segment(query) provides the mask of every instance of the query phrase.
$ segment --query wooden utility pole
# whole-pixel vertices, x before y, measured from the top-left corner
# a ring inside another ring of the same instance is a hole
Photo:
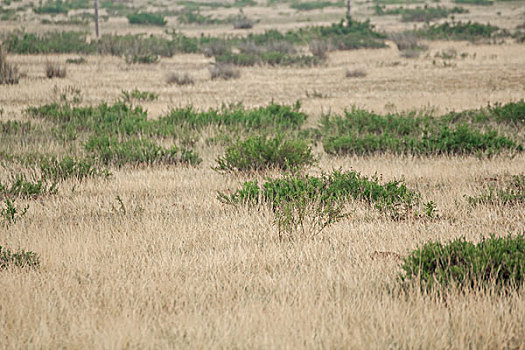
[[[347,18],[349,23],[347,24],[350,25],[351,17],[351,0],[347,0]]]
[[[99,9],[99,0],[94,0],[94,8],[95,12],[94,16],[95,18],[95,27],[96,37],[99,38],[99,13],[98,15]],[[349,1],[351,0],[347,0]]]

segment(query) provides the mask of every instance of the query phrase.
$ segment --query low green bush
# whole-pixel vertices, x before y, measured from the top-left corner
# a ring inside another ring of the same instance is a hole
[[[334,2],[328,1],[315,0],[313,1],[294,1],[290,4],[290,8],[295,9],[301,11],[309,11],[318,9],[322,9],[328,7],[342,7],[346,6],[345,1],[338,1]]]
[[[460,238],[446,244],[435,242],[428,243],[410,253],[404,260],[402,267],[403,271],[400,275],[400,281],[405,284],[415,283],[420,286],[423,291],[429,291],[433,289],[442,290],[453,285],[463,288],[487,288],[496,287],[519,288],[523,286],[525,271],[525,235],[498,237],[492,236],[483,240],[476,245]]]
[[[143,13],[139,13],[131,14],[127,15],[127,18],[130,24],[147,25],[164,26],[168,23],[167,22],[163,16],[158,14],[141,12]]]
[[[29,206],[27,206],[22,209],[17,208],[16,204],[14,199],[5,198],[5,207],[0,207],[0,218],[2,218],[4,224],[8,226],[15,223],[27,213]]]
[[[373,206],[377,209],[388,213],[395,218],[404,216],[419,203],[420,197],[418,193],[408,189],[401,181],[396,180],[381,184],[376,176],[368,178],[355,171],[342,172],[336,170],[330,174],[325,174],[319,177],[296,175],[274,180],[268,180],[261,187],[256,180],[245,182],[241,188],[230,195],[219,193],[219,199],[225,203],[237,205],[242,204],[248,204],[269,203],[274,211],[285,202],[293,202],[298,198],[312,200],[317,200],[321,202],[359,200]]]
[[[215,169],[221,171],[256,171],[276,168],[281,170],[298,169],[314,164],[315,160],[310,147],[307,142],[300,140],[287,140],[281,137],[268,138],[264,136],[253,136],[245,140],[238,141],[226,149],[225,155],[218,157],[216,161],[217,165]]]
[[[37,165],[42,175],[42,177],[53,182],[59,182],[71,178],[76,179],[80,181],[86,178],[97,177],[107,177],[112,174],[107,169],[99,168],[93,159],[77,159],[67,156],[64,157],[60,160],[53,156],[51,157],[43,157],[38,161]]]
[[[188,150],[184,150],[181,153],[179,149],[175,144],[170,148],[165,148],[146,138],[130,138],[120,142],[116,137],[102,136],[92,136],[85,145],[86,151],[92,155],[100,162],[107,165],[122,166],[126,164],[136,165],[141,164],[183,164],[196,165],[202,161],[195,152]]]
[[[56,182],[50,182],[43,178],[36,180],[27,179],[26,175],[20,174],[13,176],[9,181],[4,183],[0,181],[0,196],[7,198],[35,198],[42,195],[51,194],[56,194],[58,189]]]
[[[436,134],[424,135],[420,138],[411,136],[400,136],[393,134],[382,134],[378,135],[370,134],[361,136],[353,135],[334,137],[330,137],[324,140],[323,145],[326,152],[330,154],[350,154],[369,155],[369,154],[390,152],[398,154],[430,155],[455,154],[463,155],[468,154],[482,154],[491,155],[505,150],[516,151],[522,151],[524,147],[504,136],[500,136],[496,131],[492,131],[484,133],[464,125],[458,127],[454,130],[445,126],[438,130]]]
[[[38,14],[66,14],[66,16],[70,9],[67,3],[61,0],[49,0],[44,4],[43,4],[39,7],[34,7],[32,11]]]
[[[289,129],[297,129],[306,121],[307,115],[299,110],[300,104],[293,106],[282,105],[271,102],[268,106],[251,109],[246,109],[241,105],[236,105],[224,106],[219,109],[213,109],[203,112],[197,112],[191,107],[173,110],[166,116],[158,119],[157,123],[159,128],[167,130],[170,127],[181,126],[193,129],[200,129],[207,126],[226,127],[235,127],[253,131],[271,130],[283,131]]]
[[[4,247],[0,246],[0,270],[3,270],[9,267],[28,268],[35,268],[40,266],[40,260],[38,254],[34,253],[35,252],[21,250],[17,252],[12,252],[11,250]]]
[[[8,120],[4,122],[0,120],[0,133],[3,134],[25,134],[29,132],[33,129],[31,122],[25,122]]]
[[[323,136],[323,145],[326,152],[332,154],[359,154],[364,155],[388,152],[399,154],[430,155],[443,154],[483,154],[490,155],[504,150],[515,151],[522,151],[524,146],[505,135],[500,135],[493,127],[521,120],[522,102],[494,106],[484,109],[453,113],[440,117],[410,114],[404,115],[397,114],[379,115],[367,111],[354,109],[345,112],[345,116],[324,116],[321,120],[321,132]],[[519,132],[521,126],[513,130]]]
[[[387,9],[383,6],[377,5],[374,8],[376,15],[401,15],[401,22],[429,22],[436,19],[445,18],[452,14],[460,14],[469,12],[465,9],[460,7],[447,8],[441,6],[433,7],[426,6],[422,7],[408,8],[400,7]]]
[[[477,41],[483,39],[490,39],[497,35],[502,36],[509,36],[510,34],[496,26],[488,24],[482,24],[474,22],[460,22],[446,22],[439,24],[430,25],[416,31],[417,35],[423,38],[433,40],[458,40]]]
[[[461,4],[474,5],[478,5],[489,6],[494,4],[494,1],[488,0],[454,0],[455,3]]]

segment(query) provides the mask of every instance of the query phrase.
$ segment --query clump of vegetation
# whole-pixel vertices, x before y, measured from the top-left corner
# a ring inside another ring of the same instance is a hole
[[[158,14],[142,12],[143,13],[136,13],[127,15],[127,18],[130,24],[145,25],[164,26],[168,23],[167,22],[163,16]]]
[[[384,6],[377,5],[374,7],[376,15],[401,15],[401,20],[404,22],[429,22],[436,19],[445,18],[452,14],[459,14],[466,13],[469,11],[461,7],[447,8],[439,6],[435,7],[430,7],[426,5],[424,7],[408,8],[401,7],[389,9],[385,9]]]
[[[27,206],[22,209],[17,208],[15,204],[15,199],[12,200],[6,197],[5,200],[5,207],[0,207],[0,218],[2,218],[4,223],[9,226],[9,225],[14,224],[27,213],[29,206]],[[1,252],[1,245],[0,250]]]
[[[45,66],[45,72],[46,76],[50,79],[55,78],[65,78],[67,73],[67,71],[66,66],[64,66],[57,62],[47,62]]]
[[[402,56],[406,58],[415,58],[419,57],[420,53],[427,50],[429,48],[426,46],[421,44],[418,36],[413,32],[401,32],[390,34],[389,38],[395,43]]]
[[[202,161],[195,152],[186,150],[180,150],[175,144],[170,148],[165,148],[156,144],[154,141],[146,138],[130,138],[120,142],[116,137],[102,136],[92,136],[88,141],[85,146],[86,151],[92,154],[102,163],[108,165],[122,166],[126,164],[138,165],[139,164],[182,164],[197,165]]]
[[[474,5],[478,5],[489,6],[494,4],[494,1],[488,0],[454,0],[455,3],[461,4]]]
[[[158,122],[160,128],[167,130],[170,125],[194,129],[199,129],[208,126],[235,128],[241,128],[245,130],[256,131],[270,130],[273,132],[293,129],[297,129],[306,121],[307,115],[300,111],[300,104],[298,103],[294,106],[289,106],[272,103],[267,106],[253,109],[246,109],[240,105],[223,106],[221,109],[213,109],[203,112],[196,112],[192,107],[181,109],[174,109],[165,117],[159,118]]]
[[[147,91],[142,91],[136,88],[134,90],[128,91],[122,90],[122,101],[126,103],[130,104],[134,101],[145,102],[149,102],[153,101],[158,100],[158,94],[153,92]]]
[[[243,141],[238,141],[226,149],[225,155],[221,156],[217,158],[217,165],[215,169],[221,171],[256,171],[270,169],[278,169],[282,170],[295,169],[299,169],[314,164],[315,160],[308,143],[302,140],[286,140],[281,136],[272,138],[268,138],[264,136],[253,136]]]
[[[66,64],[74,64],[78,65],[87,63],[87,62],[86,58],[82,57],[77,57],[79,58],[70,58],[66,59]]]
[[[11,178],[9,182],[3,183],[0,180],[0,195],[4,197],[17,198],[17,197],[24,198],[35,198],[42,195],[51,194],[56,194],[58,189],[56,182],[50,182],[43,178],[36,180],[27,179],[25,175],[19,174]]]
[[[233,18],[233,28],[236,29],[249,29],[253,28],[254,22],[246,16],[242,10],[243,9],[241,9],[238,15]]]
[[[362,69],[355,69],[351,70],[347,69],[345,74],[346,78],[357,78],[366,77],[367,75],[366,71],[365,71]]]
[[[125,56],[125,62],[128,64],[154,64],[159,62],[160,58],[158,55],[142,54],[130,54]]]
[[[503,150],[518,151],[523,150],[523,146],[483,124],[467,123],[459,118],[454,120],[446,116],[439,118],[428,116],[390,114],[383,116],[354,108],[350,111],[346,111],[344,117],[336,116],[324,116],[321,121],[321,132],[324,136],[323,145],[326,152],[330,154],[358,154],[363,155],[387,152],[399,154],[433,155],[442,154],[485,154],[490,155]]]
[[[40,263],[39,257],[36,253],[28,251],[21,250],[17,252],[12,252],[11,250],[4,247],[0,246],[0,271],[9,267],[28,268],[35,268],[39,267]]]
[[[3,47],[0,45],[0,84],[8,84],[12,85],[14,84],[18,84],[20,76],[18,70],[18,66],[7,62],[7,55]]]
[[[41,6],[39,7],[34,7],[32,11],[38,14],[50,14],[54,15],[59,14],[66,14],[66,16],[70,9],[67,3],[61,0],[48,0],[45,4],[41,4]]]
[[[112,174],[108,170],[99,168],[93,159],[76,159],[67,155],[61,159],[57,159],[54,155],[50,157],[42,157],[38,160],[37,165],[42,175],[42,177],[56,183],[71,178],[81,181],[86,178],[97,177],[108,177]]]
[[[498,237],[492,236],[476,244],[470,243],[461,238],[446,244],[435,242],[428,243],[412,252],[405,258],[402,266],[403,272],[400,276],[400,280],[405,284],[414,283],[420,286],[423,291],[429,291],[433,289],[443,290],[453,285],[463,288],[489,288],[493,287],[502,288],[519,288],[523,285],[525,272],[525,235]]]
[[[329,50],[329,46],[327,42],[323,40],[312,40],[309,45],[309,49],[313,56],[319,59],[320,60],[325,60],[327,57],[327,53]]]
[[[482,24],[474,22],[446,22],[439,24],[430,25],[416,31],[416,34],[420,37],[432,40],[459,40],[476,41],[484,39],[489,39],[493,38],[497,35],[502,36],[506,36],[511,35],[507,32],[502,30],[496,26],[488,24]]]
[[[186,11],[183,11],[177,15],[177,19],[178,23],[183,24],[192,24],[205,25],[222,23],[222,21],[213,17],[209,15],[202,15],[199,10],[190,10]]]
[[[299,11],[309,11],[318,9],[322,9],[328,7],[344,7],[346,2],[342,1],[337,1],[335,2],[318,0],[314,0],[312,1],[294,1],[290,4],[290,8],[295,9]]]
[[[420,194],[410,190],[400,181],[396,180],[381,184],[377,176],[368,178],[355,171],[342,172],[336,170],[330,174],[325,174],[320,177],[297,175],[290,176],[274,180],[268,180],[261,187],[256,180],[245,182],[241,188],[230,195],[219,193],[219,199],[225,203],[234,204],[250,204],[269,203],[274,211],[284,202],[294,202],[298,199],[319,199],[325,203],[335,200],[346,202],[353,200],[363,201],[381,211],[388,213],[394,218],[400,218],[407,214],[420,201]]]
[[[221,79],[225,80],[236,79],[240,77],[240,71],[231,64],[229,63],[219,62],[212,65],[209,69],[212,80]]]
[[[188,85],[192,85],[194,84],[194,80],[192,76],[188,73],[179,73],[171,72],[173,73],[169,73],[166,77],[166,82],[171,85],[172,84],[176,84],[180,86]]]
[[[485,190],[480,194],[476,196],[467,196],[467,201],[474,206],[488,204],[511,205],[525,203],[525,175],[521,174],[522,175],[514,175],[510,177],[510,181],[503,181],[502,185],[501,181],[494,180],[490,181],[486,186]]]

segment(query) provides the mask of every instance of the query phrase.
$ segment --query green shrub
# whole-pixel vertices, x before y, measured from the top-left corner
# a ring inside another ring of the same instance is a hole
[[[417,35],[424,38],[432,40],[459,40],[476,41],[482,39],[492,39],[496,34],[503,35],[510,35],[499,28],[499,27],[488,24],[482,24],[468,21],[470,22],[454,22],[452,23],[446,22],[439,24],[430,25],[416,31]]]
[[[405,258],[402,266],[403,272],[400,276],[400,280],[404,283],[415,283],[420,285],[422,290],[427,291],[434,289],[443,289],[453,284],[462,287],[472,288],[503,287],[518,288],[523,285],[525,270],[525,235],[518,235],[499,238],[492,236],[476,244],[470,243],[461,238],[446,244],[438,243],[428,243],[412,252]]]
[[[238,141],[234,144],[226,149],[225,155],[217,158],[217,166],[215,169],[221,171],[256,171],[274,168],[283,170],[300,168],[314,164],[315,159],[307,142],[300,140],[286,140],[281,137],[268,138],[263,136],[253,136],[243,141]]]
[[[25,175],[20,174],[13,177],[9,182],[3,183],[0,180],[0,196],[6,197],[35,198],[42,195],[51,194],[56,194],[58,189],[56,182],[47,183],[46,179],[42,178],[38,180],[28,180]]]
[[[440,118],[428,116],[423,116],[390,114],[383,116],[355,109],[345,112],[345,116],[324,116],[321,121],[321,131],[323,135],[323,145],[326,152],[332,154],[358,154],[365,155],[377,153],[392,152],[398,154],[433,155],[438,154],[485,154],[490,155],[504,150],[517,151],[522,151],[524,146],[490,128],[484,123],[480,125],[476,119],[468,114],[460,115],[450,114]],[[495,111],[483,112],[490,114],[499,121],[504,119],[514,118],[516,112],[521,109],[506,105],[495,107]],[[496,115],[505,115],[505,117],[496,117]]]
[[[301,11],[309,11],[318,9],[322,9],[328,7],[342,7],[346,6],[344,1],[339,1],[335,2],[327,1],[313,0],[315,1],[293,1],[290,6],[290,8],[295,9]]]
[[[28,114],[34,117],[39,117],[57,124],[62,132],[73,129],[78,132],[94,132],[101,135],[106,134],[122,134],[129,135],[142,133],[149,129],[152,122],[148,122],[146,111],[141,107],[132,107],[122,101],[110,106],[105,103],[95,107],[73,107],[68,104],[60,104],[54,103],[37,107],[31,107],[27,109]]]
[[[122,101],[126,103],[131,103],[134,101],[141,101],[149,102],[153,101],[158,100],[158,94],[153,92],[145,91],[143,91],[136,89],[129,91],[122,90]]]
[[[142,55],[138,54],[134,54],[132,55],[126,55],[125,58],[125,62],[129,64],[151,64],[158,63],[160,59],[159,56],[155,55],[146,54]]]
[[[461,7],[447,8],[439,6],[435,7],[428,7],[426,4],[424,7],[408,8],[400,7],[387,9],[386,10],[384,6],[377,5],[376,4],[374,8],[376,15],[401,15],[401,20],[404,22],[428,22],[436,19],[445,18],[452,14],[457,14],[466,13],[469,11]]]
[[[3,134],[25,134],[29,132],[33,129],[31,122],[11,121],[0,122],[0,133]]]
[[[61,0],[48,0],[47,2],[39,7],[34,7],[32,11],[38,14],[67,14],[69,11],[69,7],[66,2],[65,2]]]
[[[525,203],[525,175],[512,175],[510,181],[506,181],[506,183],[502,184],[497,181],[492,181],[487,184],[485,190],[477,196],[467,196],[467,201],[474,206],[485,204],[515,205],[516,204]]]
[[[494,3],[494,1],[488,0],[454,0],[454,2],[459,4],[478,5],[482,5],[486,6],[493,5]]]
[[[14,224],[22,217],[27,213],[28,206],[27,206],[21,210],[15,206],[15,200],[10,200],[9,198],[5,198],[5,207],[0,208],[0,216],[3,220],[6,225]],[[0,249],[1,251],[1,246]]]
[[[98,168],[93,159],[77,159],[67,156],[59,160],[53,156],[51,157],[43,157],[38,162],[38,167],[41,172],[43,178],[56,182],[64,181],[69,178],[73,178],[80,181],[86,178],[102,176],[106,177],[110,176],[110,172],[106,169],[102,169]]]
[[[240,105],[236,105],[224,106],[220,109],[211,109],[205,112],[197,112],[191,107],[180,109],[174,109],[166,116],[158,119],[159,128],[164,129],[175,126],[179,126],[188,127],[194,129],[200,129],[207,126],[226,127],[239,127],[249,131],[260,130],[276,130],[297,129],[306,121],[307,115],[299,111],[300,107],[298,103],[294,106],[289,106],[272,103],[267,106],[254,109],[246,109]]]
[[[101,163],[109,165],[122,166],[126,164],[130,164],[134,165],[141,164],[177,164],[184,163],[192,165],[196,165],[201,162],[197,154],[192,151],[186,150],[179,156],[179,149],[174,145],[168,149],[158,145],[153,140],[145,139],[131,138],[120,142],[116,137],[102,136],[92,136],[85,145],[85,150],[95,156]]]
[[[134,13],[136,14],[131,14],[127,15],[128,20],[130,24],[149,25],[161,26],[165,26],[167,23],[164,17],[161,15],[150,13]]]
[[[377,209],[388,213],[393,217],[398,218],[404,215],[418,203],[420,198],[419,194],[410,190],[400,181],[394,180],[381,185],[377,176],[368,178],[354,171],[344,172],[335,171],[331,174],[318,177],[296,175],[274,180],[268,180],[261,186],[255,181],[245,182],[241,188],[229,196],[219,192],[219,199],[225,203],[232,204],[248,204],[269,203],[274,211],[285,202],[294,202],[297,198],[313,200],[322,202],[359,200],[373,206]]]
[[[68,32],[47,32],[39,34],[20,32],[14,32],[8,33],[4,36],[3,44],[8,52],[20,54],[37,54],[60,53],[93,53],[95,50],[95,46],[87,43],[87,34],[82,32],[76,32],[70,31]]]
[[[511,102],[504,104],[497,103],[493,106],[489,105],[488,107],[474,110],[468,110],[460,112],[451,112],[442,117],[448,122],[457,123],[485,124],[508,125],[513,128],[521,129],[525,124],[525,100],[521,100],[517,102]]]
[[[21,250],[17,252],[13,252],[5,247],[0,246],[0,270],[13,266],[21,268],[37,268],[40,264],[39,256],[33,252]]]

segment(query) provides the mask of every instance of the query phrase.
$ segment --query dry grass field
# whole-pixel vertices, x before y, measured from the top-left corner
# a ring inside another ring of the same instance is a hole
[[[279,177],[278,169],[260,173],[220,173],[211,169],[226,146],[205,142],[205,135],[193,145],[204,161],[196,167],[166,164],[111,167],[109,178],[65,179],[55,195],[16,199],[16,204],[29,210],[15,225],[0,225],[0,246],[37,252],[41,263],[37,269],[12,268],[0,269],[0,348],[11,349],[93,349],[236,348],[465,349],[525,349],[525,299],[522,288],[502,294],[489,290],[471,289],[424,293],[416,286],[404,290],[397,281],[403,259],[411,251],[430,241],[447,242],[460,237],[476,243],[486,237],[525,234],[525,203],[471,206],[465,197],[479,195],[490,179],[525,173],[525,152],[503,152],[491,157],[472,155],[419,156],[387,154],[335,156],[326,154],[319,143],[312,148],[318,162],[306,171],[313,175],[337,169],[354,170],[366,176],[378,175],[383,181],[399,179],[437,207],[438,218],[394,219],[356,200],[345,207],[350,215],[312,237],[296,231],[280,239],[271,210],[263,206],[254,208],[229,206],[217,200],[217,192],[231,192],[246,180]],[[123,91],[136,89],[157,93],[158,100],[141,102],[152,120],[163,116],[172,108],[194,106],[199,111],[241,101],[248,109],[273,102],[291,104],[301,100],[302,110],[310,116],[304,127],[315,127],[324,113],[338,114],[354,106],[378,113],[424,111],[436,115],[516,101],[525,98],[525,45],[507,37],[504,43],[493,44],[462,41],[424,41],[429,49],[416,58],[404,58],[390,39],[385,48],[329,52],[327,60],[317,67],[241,66],[239,80],[210,80],[210,59],[201,54],[176,54],[155,64],[128,64],[119,56],[83,55],[88,63],[68,66],[64,79],[47,79],[44,68],[47,61],[64,63],[79,54],[8,55],[8,61],[18,66],[22,76],[17,85],[0,85],[0,121],[16,120],[48,125],[29,116],[25,109],[59,101],[59,92],[70,86],[80,89],[83,106],[117,102]],[[291,10],[285,2],[268,7],[261,1],[257,6],[244,8],[245,14],[260,21],[249,31],[280,30],[336,22],[345,14],[342,7],[304,12]],[[10,163],[5,155],[30,153],[82,155],[82,150],[51,136],[18,139],[0,132],[0,184],[15,172],[25,172],[19,164]],[[492,7],[463,5],[471,11],[455,18],[494,24],[510,30],[525,22],[525,4],[521,1],[497,1]],[[410,29],[413,23],[401,23],[396,16],[375,16],[369,2],[356,2],[354,13],[358,19],[370,18],[380,31]],[[18,21],[0,22],[0,35],[22,27],[29,31],[52,31],[63,27],[39,24],[39,16],[29,11]],[[124,17],[111,17],[101,24],[103,33],[163,33],[163,28],[130,26]],[[167,24],[191,36],[239,33],[227,25],[180,25],[170,17]],[[194,85],[177,86],[165,83],[169,72],[186,72],[194,78]],[[201,11],[223,18],[239,11],[234,8]],[[347,70],[363,70],[365,77],[346,77]],[[440,58],[444,51],[458,53],[453,59]],[[444,0],[439,5],[456,6]],[[522,130],[517,140],[525,142]]]

